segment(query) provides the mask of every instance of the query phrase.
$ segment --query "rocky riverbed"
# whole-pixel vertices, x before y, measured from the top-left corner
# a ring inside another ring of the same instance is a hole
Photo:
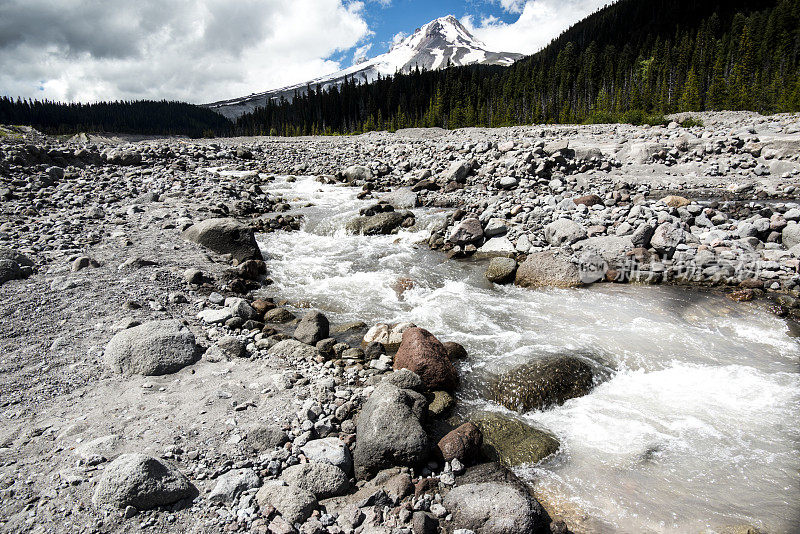
[[[416,228],[422,206],[438,215],[427,224],[426,245],[463,261],[489,261],[485,275],[493,282],[532,287],[572,287],[604,282],[714,286],[738,301],[753,300],[790,323],[798,316],[800,236],[800,117],[722,113],[698,115],[705,126],[655,128],[614,125],[377,133],[345,138],[180,140],[50,139],[24,130],[0,139],[0,287],[2,318],[0,325],[0,528],[12,532],[136,531],[377,532],[472,532],[591,531],[605,528],[554,506],[506,468],[545,459],[559,448],[553,436],[491,413],[463,422],[448,417],[470,354],[445,332],[430,334],[431,325],[334,323],[304,302],[288,302],[272,288],[271,251],[255,242],[270,232],[292,233],[303,227],[305,201],[273,184],[310,176],[320,184],[358,187],[365,208],[347,224],[347,231],[377,236]],[[568,357],[510,372],[487,393],[498,405],[522,412],[546,408],[583,395],[604,377],[580,358]],[[410,278],[397,280],[397,295],[414,288]]]

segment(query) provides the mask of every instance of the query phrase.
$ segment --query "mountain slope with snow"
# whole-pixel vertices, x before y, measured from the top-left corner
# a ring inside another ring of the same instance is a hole
[[[524,56],[521,54],[489,51],[481,41],[477,40],[454,16],[447,16],[432,21],[418,29],[414,33],[393,46],[389,52],[357,64],[343,70],[302,83],[250,95],[246,97],[212,103],[204,105],[232,120],[263,105],[269,100],[284,97],[291,100],[295,93],[303,94],[308,86],[326,89],[342,84],[345,79],[354,79],[361,83],[369,83],[379,76],[389,76],[399,72],[407,73],[418,67],[422,70],[434,70],[447,67],[448,65],[457,66],[476,64],[508,66]]]

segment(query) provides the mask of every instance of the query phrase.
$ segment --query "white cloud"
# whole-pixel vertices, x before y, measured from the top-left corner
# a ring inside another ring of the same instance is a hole
[[[567,28],[608,3],[610,0],[499,0],[504,9],[513,13],[520,13],[518,20],[513,23],[504,23],[495,17],[485,17],[477,25],[471,16],[462,17],[461,23],[466,27],[491,50],[531,54],[540,50]]]
[[[67,0],[0,0],[0,94],[74,101],[90,101],[102,99],[164,98],[200,102],[229,98],[305,80],[340,69],[339,62],[324,59],[335,53],[351,49],[372,35],[364,19],[362,2],[342,0]]]
[[[353,55],[353,65],[361,62],[364,60],[368,59],[368,54],[372,47],[372,43],[368,43],[360,47],[356,48]]]

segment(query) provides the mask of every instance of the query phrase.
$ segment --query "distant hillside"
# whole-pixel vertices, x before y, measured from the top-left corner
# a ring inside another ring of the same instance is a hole
[[[202,107],[179,102],[161,101],[104,102],[91,104],[69,104],[46,101],[25,100],[0,97],[0,124],[28,125],[48,134],[73,134],[83,132],[105,132],[153,135],[184,135],[197,138],[206,135],[223,135],[229,132],[232,124],[222,116]]]
[[[506,68],[460,67],[442,71],[402,74],[366,85],[348,84],[303,96],[291,102],[273,103],[239,119],[236,128],[241,133],[274,133],[283,134],[336,133],[417,126],[463,127],[468,126],[498,126],[531,123],[637,121],[652,115],[711,109],[755,110],[765,113],[800,110],[800,0],[619,0],[573,26],[543,50]]]

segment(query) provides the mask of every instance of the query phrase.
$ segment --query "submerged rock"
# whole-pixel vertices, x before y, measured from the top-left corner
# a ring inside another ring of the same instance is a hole
[[[559,357],[549,357],[520,366],[499,377],[490,387],[492,399],[507,408],[523,413],[533,410],[540,410],[550,406],[563,404],[566,400],[587,394],[592,388],[594,384],[592,367],[577,357],[561,356]]]
[[[346,225],[346,230],[352,234],[375,235],[381,235],[390,234],[401,226],[405,227],[409,227],[413,225],[415,219],[413,213],[409,212],[393,211],[380,213],[370,216],[359,217],[350,221]]]
[[[485,456],[506,466],[511,467],[526,464],[534,465],[549,456],[556,453],[560,446],[559,441],[549,433],[531,426],[517,419],[493,412],[478,413],[473,420],[476,427],[480,429],[483,437],[482,451]]]

